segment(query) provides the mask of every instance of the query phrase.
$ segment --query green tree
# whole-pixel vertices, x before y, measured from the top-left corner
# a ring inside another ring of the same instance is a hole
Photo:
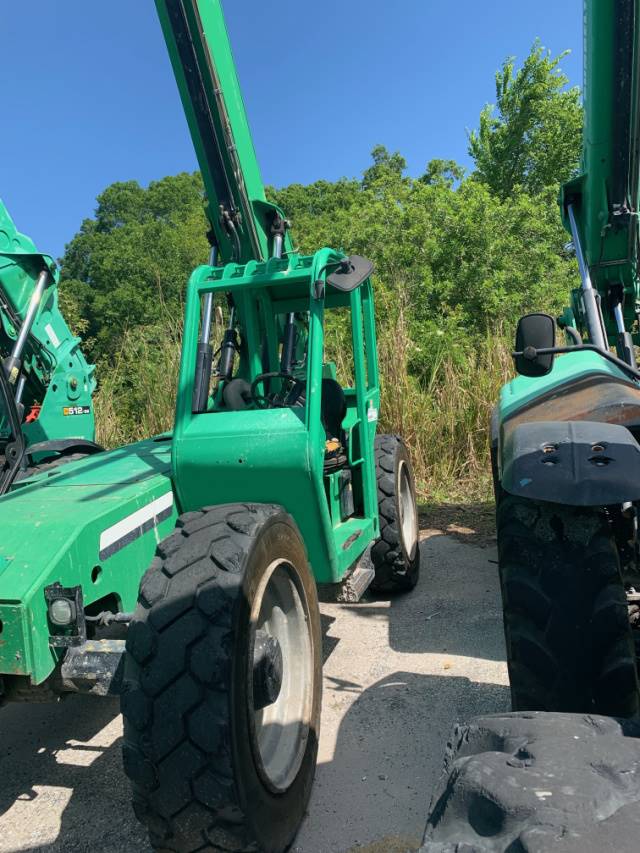
[[[119,347],[124,329],[153,325],[161,321],[178,324],[183,313],[183,297],[188,277],[193,268],[206,260],[208,248],[205,236],[207,228],[203,205],[203,190],[200,174],[179,174],[153,182],[145,190],[134,181],[112,184],[98,197],[95,217],[84,221],[78,234],[67,246],[61,269],[61,290],[63,301],[71,318],[82,318],[90,357],[112,359]]]
[[[425,172],[420,179],[423,183],[430,185],[442,185],[452,189],[455,182],[462,180],[465,174],[465,169],[459,165],[455,160],[436,158],[429,161]]]
[[[324,245],[339,246],[341,229],[339,224],[346,210],[350,209],[357,200],[360,192],[360,181],[343,178],[335,182],[320,180],[309,185],[293,184],[280,189],[267,187],[267,197],[282,208],[293,227],[292,234],[296,250],[305,253],[312,253],[319,247]]]
[[[392,182],[401,178],[407,166],[405,158],[398,152],[390,153],[384,145],[377,145],[372,149],[371,156],[373,160],[373,165],[366,169],[363,175],[362,185],[364,189],[369,189],[375,185],[385,181]]]
[[[492,191],[502,198],[506,198],[518,184],[532,194],[566,180],[576,171],[579,162],[583,117],[578,88],[567,88],[568,80],[558,67],[565,53],[554,59],[537,41],[520,69],[516,71],[514,57],[507,59],[496,75],[496,106],[488,105],[481,111],[479,128],[469,134],[469,152],[476,165],[475,177],[489,186]]]

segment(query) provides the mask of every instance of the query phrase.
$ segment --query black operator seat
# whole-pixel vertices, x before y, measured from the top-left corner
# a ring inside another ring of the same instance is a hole
[[[347,463],[347,440],[342,424],[347,411],[346,397],[341,386],[336,380],[325,377],[322,381],[321,400],[321,419],[325,432],[326,438],[324,468],[325,474],[343,468]]]
[[[327,457],[333,457],[333,467],[340,456],[340,467],[346,460],[344,453],[346,446],[346,435],[342,426],[347,410],[347,404],[344,391],[340,383],[331,378],[323,378],[321,388],[321,421],[324,428],[327,444]],[[243,379],[236,378],[225,384],[223,392],[223,399],[227,409],[233,411],[245,409],[250,405],[251,385]],[[288,397],[288,406],[304,406],[306,394],[306,381],[297,381]]]
[[[323,378],[322,382],[321,397],[321,419],[326,433],[327,439],[338,438],[343,444],[344,431],[342,428],[342,423],[347,411],[347,406],[345,394],[339,382],[331,378]]]

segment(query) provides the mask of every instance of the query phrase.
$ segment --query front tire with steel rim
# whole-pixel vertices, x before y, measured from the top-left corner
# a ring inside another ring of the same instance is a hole
[[[276,853],[286,850],[294,838],[309,799],[316,764],[321,703],[321,634],[316,588],[301,538],[293,520],[280,507],[244,504],[215,507],[181,516],[175,532],[160,545],[151,567],[142,580],[137,610],[129,631],[122,708],[125,720],[124,763],[132,784],[135,815],[148,827],[152,846],[158,851],[262,851]]]
[[[251,612],[253,663],[249,703],[254,715],[250,719],[250,730],[256,765],[265,785],[275,793],[282,793],[293,783],[302,763],[309,735],[309,724],[313,699],[313,651],[308,629],[309,607],[295,567],[283,560],[275,560],[267,569],[253,602]]]
[[[372,591],[380,593],[390,593],[414,589],[419,577],[420,561],[418,518],[416,504],[414,478],[411,463],[406,446],[400,436],[382,435],[376,437],[375,444],[376,478],[380,524],[380,538],[372,547],[371,556],[376,576],[371,586]]]

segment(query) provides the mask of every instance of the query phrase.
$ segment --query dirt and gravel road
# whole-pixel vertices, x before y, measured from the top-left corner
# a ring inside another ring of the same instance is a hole
[[[318,772],[307,819],[294,846],[295,853],[344,853],[355,849],[363,853],[401,853],[419,846],[431,793],[439,774],[445,742],[453,722],[479,714],[508,710],[509,702],[494,549],[487,537],[473,530],[477,514],[470,510],[466,521],[451,528],[455,535],[444,535],[442,530],[423,530],[421,583],[413,594],[389,602],[369,601],[350,606],[322,604],[325,639],[325,688]],[[130,810],[128,785],[120,766],[121,721],[117,702],[73,697],[57,705],[11,705],[0,711],[0,853],[16,851],[139,853],[150,849]]]

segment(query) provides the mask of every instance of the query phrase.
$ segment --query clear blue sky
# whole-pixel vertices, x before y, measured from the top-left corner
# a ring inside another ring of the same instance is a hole
[[[259,0],[224,0],[230,34],[264,181],[275,185],[359,175],[369,164],[369,152],[377,142],[401,151],[416,175],[432,157],[451,157],[467,165],[466,129],[475,127],[482,104],[494,101],[494,73],[507,55],[525,56],[536,36],[554,53],[571,49],[562,66],[573,84],[582,84],[582,0],[536,0],[535,4],[502,0],[446,2],[431,0],[281,0],[276,5]],[[0,193],[19,229],[33,237],[41,250],[59,256],[84,219],[93,214],[96,195],[113,181],[135,179],[142,183],[197,167],[152,0],[24,0],[3,16],[0,72],[3,125],[0,162]]]

